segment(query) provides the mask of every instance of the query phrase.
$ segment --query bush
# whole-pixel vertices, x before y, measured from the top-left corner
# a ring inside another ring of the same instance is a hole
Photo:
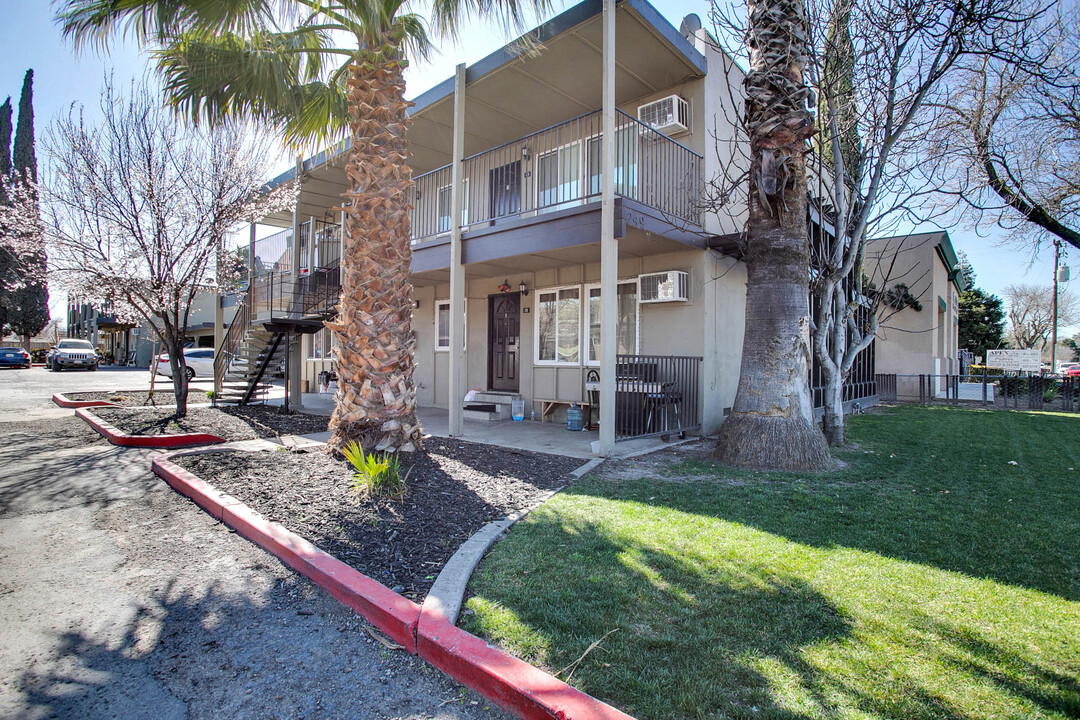
[[[406,479],[401,476],[400,464],[397,456],[387,453],[370,453],[365,455],[361,446],[353,440],[342,449],[344,456],[356,471],[350,489],[355,493],[364,497],[377,496],[400,500],[406,492]]]
[[[1004,374],[1004,370],[1000,368],[983,365],[973,365],[968,365],[968,375],[981,376],[985,375],[990,377],[1003,376]]]

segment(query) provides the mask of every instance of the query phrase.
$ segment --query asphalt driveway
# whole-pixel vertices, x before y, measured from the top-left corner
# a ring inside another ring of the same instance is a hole
[[[366,633],[364,623],[317,588],[204,514],[149,472],[150,451],[116,448],[88,433],[84,423],[47,402],[52,391],[145,388],[146,371],[124,370],[57,374],[37,369],[0,372],[0,618],[0,718],[356,718],[361,719],[506,718],[485,701],[415,658],[384,647]]]

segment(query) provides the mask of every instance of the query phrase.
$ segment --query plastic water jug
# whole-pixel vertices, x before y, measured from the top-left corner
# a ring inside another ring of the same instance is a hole
[[[567,411],[567,430],[572,431],[583,431],[583,412],[582,407],[576,404],[571,404]]]
[[[516,398],[518,399],[512,399],[512,419],[519,422],[524,420],[524,399]]]

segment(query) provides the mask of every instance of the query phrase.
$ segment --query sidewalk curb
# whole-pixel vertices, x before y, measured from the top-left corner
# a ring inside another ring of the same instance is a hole
[[[629,716],[517,658],[450,624],[436,601],[421,607],[352,568],[282,526],[269,521],[233,497],[220,492],[210,484],[171,462],[179,451],[159,455],[152,463],[153,471],[177,491],[195,501],[201,508],[326,590],[412,654],[416,654],[450,676],[525,720],[634,720]]]
[[[179,448],[221,443],[226,443],[226,439],[214,435],[203,433],[194,433],[171,435],[159,435],[145,436],[129,435],[124,433],[95,415],[86,408],[76,409],[75,414],[86,422],[96,431],[114,445],[130,447],[157,448]]]
[[[52,402],[58,406],[64,408],[108,407],[120,407],[120,405],[108,401],[98,400],[78,401],[69,399],[62,393],[56,393],[52,395]]]

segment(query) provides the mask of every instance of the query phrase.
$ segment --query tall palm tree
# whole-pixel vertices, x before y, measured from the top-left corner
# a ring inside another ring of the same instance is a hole
[[[342,293],[337,321],[326,324],[336,333],[339,391],[331,425],[334,449],[354,439],[366,448],[408,451],[419,447],[421,432],[416,413],[410,270],[410,186],[407,101],[403,74],[410,58],[423,58],[431,49],[431,36],[454,37],[465,17],[494,19],[507,29],[521,26],[527,12],[544,13],[551,0],[433,0],[428,19],[410,11],[406,0],[63,0],[56,18],[76,45],[105,45],[116,35],[134,34],[141,42],[153,44],[167,99],[190,120],[217,122],[232,118],[252,119],[276,127],[286,142],[296,147],[329,142],[351,131],[352,144],[347,168],[341,273]]]
[[[749,207],[744,253],[747,271],[747,300],[740,380],[732,410],[720,428],[717,449],[719,459],[730,464],[792,470],[822,470],[831,462],[823,435],[815,424],[807,382],[810,347],[806,162],[807,140],[814,134],[812,94],[804,79],[809,31],[805,0],[748,0],[750,70],[744,82],[746,126],[750,136],[751,153]]]

